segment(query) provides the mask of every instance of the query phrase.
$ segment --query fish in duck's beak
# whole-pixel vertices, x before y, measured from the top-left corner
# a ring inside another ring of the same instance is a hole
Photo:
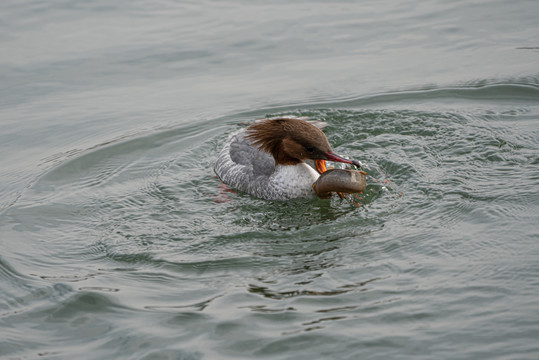
[[[367,166],[356,160],[351,160],[343,158],[343,157],[332,152],[325,152],[324,155],[327,159],[325,160],[314,160],[315,166],[317,171],[321,174],[327,171],[325,161],[327,160],[329,161],[339,162],[353,165],[359,168]],[[313,190],[320,196],[316,186],[318,182],[313,184]],[[342,199],[345,198],[343,193],[337,191],[338,196]],[[367,174],[362,171],[361,170],[360,173]]]

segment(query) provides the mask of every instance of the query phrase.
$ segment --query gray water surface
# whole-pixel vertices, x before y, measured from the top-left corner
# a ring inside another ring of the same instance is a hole
[[[241,359],[434,359],[536,359],[539,355],[539,216],[539,4],[535,1],[332,2],[164,1],[83,1],[3,1],[0,28],[0,241],[0,356],[7,359]],[[275,115],[307,116],[329,123],[325,131],[333,149],[370,165],[368,189],[361,196],[327,200],[299,199],[287,202],[264,201],[224,189],[212,170],[216,156],[228,135],[250,120]]]

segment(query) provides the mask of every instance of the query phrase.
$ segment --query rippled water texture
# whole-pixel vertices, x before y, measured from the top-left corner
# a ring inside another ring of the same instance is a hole
[[[229,2],[166,2],[162,4],[89,2],[82,6],[56,0],[49,5],[8,3],[0,6],[10,17],[0,25],[0,42],[12,51],[1,63],[1,136],[0,243],[0,355],[8,359],[138,358],[153,359],[394,359],[401,358],[536,359],[539,354],[539,261],[539,89],[537,44],[536,3],[527,1],[459,4],[405,2],[397,7],[379,2],[360,5],[326,2],[269,5]],[[224,188],[213,172],[214,159],[229,134],[253,119],[284,114],[310,117],[330,124],[325,130],[333,149],[370,165],[368,187],[362,196],[327,200],[299,199],[287,202],[259,200]]]

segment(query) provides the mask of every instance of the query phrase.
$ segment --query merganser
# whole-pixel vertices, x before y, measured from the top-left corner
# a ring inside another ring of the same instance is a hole
[[[325,160],[361,166],[361,162],[346,159],[334,153],[325,135],[319,128],[304,120],[297,118],[280,117],[261,120],[231,135],[228,139],[220,153],[216,162],[215,171],[219,178],[226,184],[238,190],[266,200],[284,200],[301,197],[313,197],[317,194],[313,189],[313,184],[325,170]],[[313,159],[318,172],[303,160]]]

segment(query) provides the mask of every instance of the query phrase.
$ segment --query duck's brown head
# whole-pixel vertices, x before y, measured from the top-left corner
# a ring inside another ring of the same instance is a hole
[[[269,153],[274,157],[276,164],[285,165],[295,165],[307,159],[318,160],[327,160],[357,165],[359,162],[346,159],[334,153],[325,135],[320,129],[306,121],[292,118],[274,118],[255,123],[247,128],[247,138],[256,146],[261,150]],[[317,162],[317,168],[320,172],[320,162]]]

